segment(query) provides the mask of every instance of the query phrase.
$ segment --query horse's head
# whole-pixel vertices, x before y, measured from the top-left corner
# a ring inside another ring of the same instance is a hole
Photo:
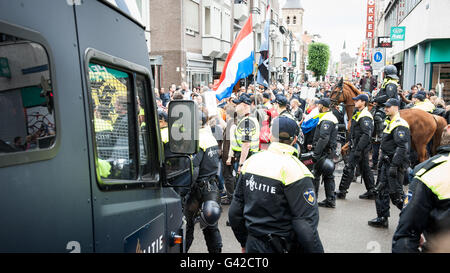
[[[332,90],[330,96],[331,103],[334,107],[335,106],[342,102],[345,102],[345,99],[343,94],[344,90],[344,83],[342,77],[341,80],[336,85],[332,87]]]

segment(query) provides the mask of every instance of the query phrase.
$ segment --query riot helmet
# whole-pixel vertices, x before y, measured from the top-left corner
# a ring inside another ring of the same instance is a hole
[[[397,75],[398,72],[396,66],[392,65],[389,65],[385,66],[383,71],[385,75],[385,77],[388,77],[394,79],[399,79]]]

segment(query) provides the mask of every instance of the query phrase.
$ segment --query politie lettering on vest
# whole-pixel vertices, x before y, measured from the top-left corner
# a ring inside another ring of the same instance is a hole
[[[323,247],[317,232],[318,218],[318,206],[315,200],[314,186],[312,182],[313,175],[306,166],[302,164],[295,155],[297,149],[292,146],[296,140],[299,128],[295,120],[284,116],[281,116],[273,120],[271,131],[272,135],[272,142],[267,150],[256,153],[246,160],[243,166],[240,178],[237,183],[232,202],[229,211],[229,222],[236,237],[244,251],[248,253],[269,253],[274,252],[279,253],[296,252],[300,246],[304,252],[323,252]],[[290,241],[289,245],[282,242]]]

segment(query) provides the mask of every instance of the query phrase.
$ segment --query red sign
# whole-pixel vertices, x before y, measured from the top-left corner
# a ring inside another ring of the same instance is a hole
[[[366,30],[366,38],[368,39],[372,39],[374,38],[375,18],[375,0],[368,0],[367,5],[367,11]]]

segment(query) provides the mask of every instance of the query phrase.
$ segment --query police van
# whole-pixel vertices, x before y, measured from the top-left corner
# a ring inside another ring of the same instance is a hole
[[[173,157],[165,158],[160,132],[151,71],[143,26],[111,1],[21,0],[22,1],[0,1],[0,252],[183,252],[184,243],[184,223],[180,198],[176,191],[176,186],[188,186],[192,179],[192,163],[190,155],[198,149],[195,103],[185,101],[170,103],[169,115],[170,146]]]

